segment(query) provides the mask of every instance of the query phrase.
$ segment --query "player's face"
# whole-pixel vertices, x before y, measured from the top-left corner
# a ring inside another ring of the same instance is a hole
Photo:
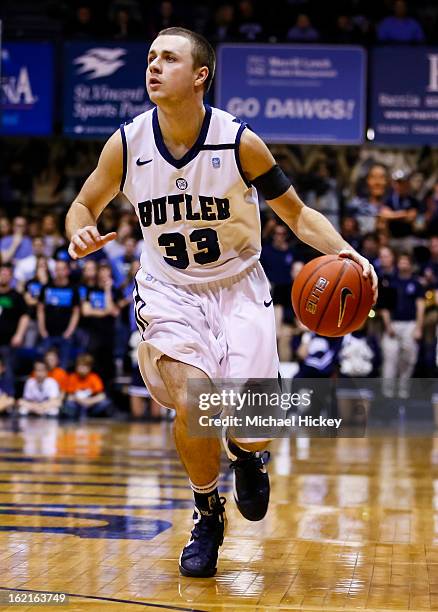
[[[158,37],[151,45],[148,56],[148,65],[146,73],[146,87],[151,101],[157,105],[161,102],[182,100],[192,93],[197,74],[193,66],[193,60],[190,41],[182,36],[164,35]]]

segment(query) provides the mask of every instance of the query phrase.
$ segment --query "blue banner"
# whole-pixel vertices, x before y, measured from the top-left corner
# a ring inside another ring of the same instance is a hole
[[[438,47],[384,47],[372,49],[371,111],[370,126],[374,131],[374,137],[377,142],[392,144],[438,144]]]
[[[54,70],[53,65],[53,47],[48,43],[5,42],[1,51],[2,64],[1,69],[1,110],[0,133],[6,135],[46,135],[52,133],[53,87]]]
[[[148,48],[146,44],[136,43],[110,44],[92,43],[69,43],[65,45],[64,133],[76,136],[108,136],[117,129],[120,124],[151,108],[145,87],[145,74]]]
[[[218,72],[216,82],[216,98],[218,106],[246,121],[267,142],[318,143],[362,143],[365,115],[365,53],[362,48],[354,47],[279,45],[221,45],[218,52]]]

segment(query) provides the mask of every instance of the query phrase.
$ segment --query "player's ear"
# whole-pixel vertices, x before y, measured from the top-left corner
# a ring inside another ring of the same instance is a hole
[[[208,77],[209,71],[208,66],[204,66],[197,69],[197,75],[195,81],[195,86],[202,86],[205,82]]]

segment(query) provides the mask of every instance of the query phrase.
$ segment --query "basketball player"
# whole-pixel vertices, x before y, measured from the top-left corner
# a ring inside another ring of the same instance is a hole
[[[277,215],[304,241],[323,253],[349,257],[362,265],[364,277],[371,275],[374,287],[378,286],[372,266],[343,240],[330,223],[319,213],[305,206],[261,139],[230,114],[203,104],[203,96],[210,86],[215,70],[214,50],[202,36],[179,27],[162,30],[149,49],[146,82],[149,97],[156,106],[123,126],[106,142],[96,167],[68,211],[66,228],[73,260],[98,250],[116,237],[115,231],[101,236],[96,226],[101,212],[121,190],[134,206],[144,235],[144,246],[133,299],[142,340],[138,348],[140,369],[147,387],[156,401],[176,411],[174,432],[177,450],[189,477],[195,503],[194,530],[180,557],[180,571],[184,576],[209,577],[216,573],[218,550],[224,535],[224,503],[217,490],[221,444],[215,439],[189,437],[187,433],[188,413],[196,408],[187,400],[186,381],[195,378],[277,379],[278,368],[274,313],[267,280],[259,263],[261,244],[257,191],[262,193]],[[269,481],[265,466],[264,443],[225,438],[225,445],[234,473],[234,496],[242,516],[254,521],[264,518],[269,500]]]

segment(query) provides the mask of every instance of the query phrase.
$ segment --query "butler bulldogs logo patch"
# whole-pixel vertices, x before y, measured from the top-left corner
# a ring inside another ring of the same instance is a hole
[[[177,179],[176,180],[176,184],[177,188],[183,191],[187,189],[188,185],[187,181],[183,178],[179,178]]]

